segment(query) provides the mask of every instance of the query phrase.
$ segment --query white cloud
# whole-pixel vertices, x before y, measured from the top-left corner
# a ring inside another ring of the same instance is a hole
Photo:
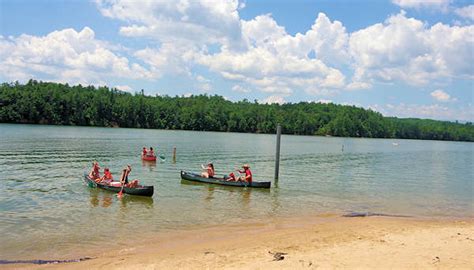
[[[349,58],[347,47],[348,34],[340,22],[331,22],[328,17],[320,12],[313,26],[306,34],[288,35],[283,27],[279,26],[270,14],[258,16],[252,20],[246,21],[239,18],[238,10],[244,8],[245,3],[234,0],[220,1],[188,1],[184,0],[176,2],[112,0],[97,0],[97,7],[104,16],[124,21],[126,25],[120,28],[120,34],[130,37],[144,37],[156,41],[156,48],[151,45],[147,48],[138,51],[133,55],[150,65],[150,70],[157,76],[167,73],[186,74],[191,77],[191,69],[196,63],[207,67],[229,80],[248,85],[263,92],[289,94],[301,88],[309,93],[327,93],[332,89],[344,87],[346,77],[335,67],[347,62]],[[312,52],[317,57],[309,59],[308,55]],[[219,50],[207,51],[217,46]]]
[[[192,70],[197,65],[204,66],[226,79],[255,90],[267,93],[288,95],[300,90],[312,95],[334,95],[343,90],[357,90],[371,88],[374,83],[381,82],[397,83],[402,82],[417,86],[461,78],[474,78],[471,64],[474,60],[472,52],[474,26],[448,26],[440,23],[430,27],[423,22],[406,16],[404,12],[391,16],[383,23],[379,23],[349,34],[341,22],[331,20],[320,12],[308,32],[291,35],[268,14],[261,15],[247,21],[240,18],[238,11],[244,4],[235,0],[222,1],[218,3],[206,1],[148,2],[120,0],[98,0],[97,5],[102,13],[106,16],[124,21],[126,25],[119,31],[129,37],[145,37],[157,42],[144,49],[138,51],[133,55],[148,64],[154,77],[169,73],[192,76]],[[449,1],[416,1],[401,0],[393,2],[403,7],[441,7],[449,5]]]
[[[240,49],[245,46],[241,35],[241,25],[238,10],[245,7],[245,3],[234,0],[212,1],[203,0],[157,1],[102,0],[96,0],[97,7],[104,16],[123,21],[126,24],[119,29],[121,35],[134,38],[146,38],[148,42],[148,47],[138,51],[133,55],[151,66],[151,70],[159,76],[166,74],[185,75],[191,78],[192,74],[191,70],[195,62],[195,55],[205,53],[209,47],[215,46],[227,48]]]
[[[201,45],[207,43],[217,43],[224,44],[228,47],[236,46],[240,45],[240,24],[238,12],[239,4],[238,0],[207,1],[189,0],[171,1],[141,1],[119,0],[97,0],[96,3],[99,10],[104,16],[125,21],[130,25],[121,27],[120,32],[123,35],[133,37],[145,37],[155,39],[162,43],[169,43],[180,42],[184,40],[188,43]]]
[[[392,4],[393,3],[403,8],[423,8],[421,7],[431,8],[446,9],[452,1],[450,0],[392,0]]]
[[[212,85],[209,83],[202,83],[197,85],[198,89],[202,92],[209,93],[212,91]]]
[[[442,102],[456,101],[456,99],[455,98],[451,98],[451,96],[447,93],[440,89],[439,89],[430,93],[431,96],[435,99]]]
[[[211,80],[210,80],[206,78],[201,75],[197,75],[195,76],[195,80],[196,82],[195,87],[202,92],[206,93],[210,93],[212,90]]]
[[[196,77],[196,81],[203,83],[207,83],[211,81],[210,80],[200,75],[197,75]]]
[[[134,56],[150,66],[150,70],[158,77],[160,77],[164,74],[174,74],[191,76],[191,64],[195,53],[194,48],[187,46],[176,46],[176,44],[165,43],[158,49],[147,48],[137,51],[132,55]]]
[[[45,36],[38,37],[24,34],[18,37],[0,38],[0,72],[6,80],[24,80],[32,78],[72,83],[95,84],[105,84],[104,79],[108,77],[121,77],[137,79],[153,79],[153,74],[137,63],[130,63],[127,58],[116,54],[108,48],[107,44],[95,38],[95,32],[91,29],[87,27],[78,32],[73,29],[66,29],[52,32]]]
[[[346,89],[351,90],[355,90],[368,89],[372,87],[371,83],[367,82],[357,81],[353,81],[347,85]]]
[[[232,91],[238,92],[241,93],[250,93],[251,91],[251,90],[240,85],[235,85],[232,87]]]
[[[80,32],[69,29],[54,32],[42,37],[23,35],[19,37],[0,37],[0,75],[14,79],[28,79],[37,75],[49,80],[101,84],[110,77],[119,77],[135,79],[156,79],[171,73],[190,78],[192,87],[203,92],[212,91],[211,80],[194,74],[201,68],[206,68],[233,83],[232,91],[244,93],[259,91],[267,94],[273,99],[286,97],[300,91],[312,95],[330,97],[346,90],[368,89],[377,83],[406,83],[417,86],[431,84],[442,87],[457,79],[474,79],[473,67],[474,25],[454,26],[439,23],[431,26],[424,22],[407,16],[403,11],[390,17],[384,22],[375,24],[350,34],[341,22],[331,20],[324,13],[319,13],[308,31],[291,35],[268,14],[261,15],[249,20],[240,19],[239,12],[246,4],[237,0],[215,1],[182,0],[171,2],[157,1],[97,0],[97,6],[103,15],[121,21],[120,35],[146,41],[146,47],[129,53],[128,58],[120,54],[125,51],[118,46],[113,46],[97,39],[92,29],[86,27]],[[399,0],[393,2],[406,8],[441,7],[449,5],[449,1],[415,1]],[[458,15],[466,17],[472,9],[472,5],[456,11]]]
[[[454,120],[465,121],[474,121],[474,108],[471,103],[466,106],[452,108],[447,106],[437,104],[429,105],[409,104],[402,103],[398,104],[374,105],[370,107],[386,116],[394,116],[402,118],[415,118],[434,119],[454,121]]]
[[[286,103],[286,100],[281,96],[270,96],[259,102],[262,104],[274,104],[276,103],[281,105],[282,104]]]
[[[414,85],[423,85],[442,80],[457,78],[473,78],[472,65],[474,58],[472,51],[474,44],[474,26],[467,26],[463,27],[446,25],[439,23],[431,27],[418,20],[406,17],[404,11],[399,14],[389,17],[385,23],[376,24],[351,34],[350,39],[350,51],[354,61],[355,74],[353,82],[369,84],[375,81],[396,82],[402,81]]]
[[[474,21],[474,5],[470,5],[464,7],[455,9],[454,12],[459,16],[463,18],[470,19],[468,20]]]
[[[316,101],[316,103],[327,104],[333,103],[333,101],[331,100],[324,99],[320,99]]]
[[[278,94],[290,94],[297,90],[303,90],[309,93],[316,94],[331,92],[331,89],[343,88],[345,84],[345,76],[337,69],[327,65],[324,61],[336,64],[342,62],[347,56],[347,50],[345,55],[341,50],[347,42],[347,36],[345,30],[339,22],[331,23],[324,14],[320,14],[312,29],[304,35],[299,34],[292,36],[286,33],[285,29],[277,24],[269,14],[259,16],[249,21],[242,21],[242,33],[247,45],[247,51],[223,49],[218,53],[199,56],[198,62],[216,72],[220,73],[224,78],[247,84],[262,92]],[[308,54],[312,51],[316,51],[316,58],[309,58]],[[335,41],[342,39],[340,47]],[[323,36],[332,37],[324,40]]]
[[[122,91],[133,93],[133,89],[130,86],[126,85],[116,85],[115,88]]]

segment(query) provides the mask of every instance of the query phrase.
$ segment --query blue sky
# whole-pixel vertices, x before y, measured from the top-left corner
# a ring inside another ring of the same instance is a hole
[[[131,92],[143,90],[150,95],[166,95],[217,94],[234,101],[243,99],[256,100],[262,103],[311,101],[354,105],[375,110],[387,116],[412,117],[446,120],[474,121],[473,96],[474,64],[474,5],[469,1],[442,0],[332,1],[262,1],[144,1],[103,0],[91,1],[25,1],[0,0],[0,82],[23,81],[32,78],[40,80],[110,86]]]

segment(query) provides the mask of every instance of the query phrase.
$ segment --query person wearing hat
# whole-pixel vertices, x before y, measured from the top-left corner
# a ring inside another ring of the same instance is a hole
[[[92,168],[89,174],[89,177],[93,180],[97,182],[100,181],[100,168],[98,162],[94,161],[92,164],[93,167]]]
[[[205,178],[213,178],[215,174],[215,172],[214,167],[212,162],[209,162],[206,167],[203,165],[201,165],[202,169],[205,170],[205,171],[201,173],[201,176]]]
[[[242,166],[243,170],[238,170],[239,173],[245,173],[245,176],[241,176],[239,180],[241,181],[245,181],[249,183],[253,182],[252,181],[252,173],[248,164],[245,164]]]

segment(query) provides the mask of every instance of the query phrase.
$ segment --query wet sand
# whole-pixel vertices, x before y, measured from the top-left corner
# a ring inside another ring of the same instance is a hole
[[[2,265],[0,269],[473,269],[474,255],[474,219],[454,220],[430,220],[396,217],[337,217],[329,215],[323,216],[277,219],[262,223],[239,224],[170,232],[157,235],[143,242],[106,252],[78,252],[78,256],[96,257],[94,259],[76,263],[41,265],[24,264]],[[276,253],[287,253],[280,256]]]

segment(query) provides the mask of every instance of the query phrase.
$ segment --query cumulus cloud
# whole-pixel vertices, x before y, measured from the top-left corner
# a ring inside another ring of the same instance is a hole
[[[133,91],[133,90],[130,86],[126,85],[116,85],[115,88],[119,90],[132,93]]]
[[[276,103],[281,105],[282,104],[286,103],[286,99],[285,101],[284,97],[280,96],[273,95],[266,98],[259,103],[264,104],[274,104]]]
[[[433,25],[407,16],[403,11],[388,17],[386,21],[349,33],[342,23],[331,19],[323,13],[319,13],[308,31],[290,35],[269,13],[247,20],[240,18],[238,11],[246,5],[236,0],[214,1],[201,0],[155,1],[97,0],[97,7],[104,16],[121,21],[120,34],[131,39],[147,40],[146,46],[130,53],[128,58],[122,55],[122,51],[97,39],[93,30],[87,27],[78,32],[72,29],[59,30],[42,37],[24,35],[17,37],[0,37],[0,74],[7,79],[28,79],[38,74],[45,79],[66,81],[70,83],[90,83],[105,84],[104,79],[109,77],[139,79],[157,79],[169,73],[185,76],[195,81],[190,85],[201,92],[213,91],[210,79],[196,74],[197,70],[203,69],[219,75],[233,84],[232,90],[239,93],[262,92],[269,96],[264,102],[285,102],[284,98],[301,91],[314,96],[327,98],[347,90],[369,89],[376,83],[406,83],[416,86],[434,84],[445,88],[448,82],[460,79],[474,80],[473,66],[474,26],[453,26],[441,23]],[[404,8],[430,7],[441,8],[448,6],[450,2],[445,0],[422,1],[394,0],[394,3]],[[430,94],[438,101],[456,100],[440,89]],[[459,16],[472,19],[473,5],[455,10]],[[416,106],[401,104],[397,108],[415,111]],[[444,106],[427,107],[422,111],[443,110]]]
[[[399,104],[374,105],[370,106],[375,110],[381,113],[386,116],[395,116],[403,118],[417,118],[430,119],[451,120],[468,121],[472,122],[474,119],[474,108],[471,103],[466,106],[459,107],[453,108],[448,106],[436,104],[429,105],[409,104],[401,103]]]
[[[138,79],[153,79],[153,74],[139,64],[129,62],[128,58],[115,54],[105,43],[95,39],[95,32],[91,29],[86,27],[78,32],[73,29],[66,29],[52,32],[45,36],[38,37],[24,34],[18,37],[0,38],[0,73],[8,80],[25,80],[31,78],[43,79],[73,83],[96,84],[103,84],[104,77],[111,76]]]
[[[470,5],[460,8],[456,8],[454,11],[457,15],[463,18],[470,19],[468,20],[474,21],[474,5]]]
[[[341,71],[327,63],[337,64],[347,60],[347,50],[343,49],[347,36],[345,30],[339,22],[332,22],[323,14],[319,14],[312,29],[304,35],[298,34],[294,36],[287,34],[284,28],[278,25],[270,14],[258,16],[251,21],[242,21],[242,34],[247,46],[246,51],[239,51],[223,48],[220,53],[201,55],[197,62],[208,67],[213,71],[220,73],[224,78],[251,85],[258,90],[269,93],[280,94],[291,94],[296,90],[301,89],[312,94],[321,94],[329,92],[333,89],[344,87],[345,83],[345,77]],[[316,58],[307,57],[311,51],[316,52]],[[340,46],[333,42],[341,39]],[[322,36],[333,37],[324,40]]]
[[[236,0],[212,1],[203,0],[158,1],[101,0],[97,0],[96,4],[102,15],[125,22],[118,32],[122,35],[133,38],[146,38],[149,42],[147,47],[136,52],[134,56],[148,64],[153,72],[162,76],[164,74],[185,75],[193,80],[192,69],[196,61],[196,56],[207,52],[209,47],[228,48],[235,50],[242,49],[245,45],[241,36],[241,23],[238,10],[245,7],[245,3]],[[210,84],[199,84],[200,90],[210,91]]]
[[[373,25],[351,34],[350,41],[350,51],[354,61],[355,72],[354,81],[360,83],[370,83],[374,81],[391,82],[403,81],[413,85],[424,85],[433,81],[457,78],[473,78],[472,65],[474,58],[472,51],[474,44],[474,26],[451,26],[439,23],[429,27],[421,21],[411,18],[407,18],[404,11],[388,18],[386,22]]]
[[[196,75],[198,76],[195,76],[196,86],[194,86],[202,92],[207,93],[211,92],[212,89],[211,80],[208,79],[200,75]]]
[[[156,41],[133,55],[146,63],[153,74],[159,76],[165,73],[174,73],[192,77],[192,69],[197,65],[203,66],[227,79],[265,93],[290,95],[297,91],[303,91],[312,95],[326,96],[334,95],[343,90],[354,90],[369,89],[376,82],[403,82],[418,86],[433,82],[458,78],[472,78],[473,46],[473,26],[451,26],[439,23],[430,27],[423,22],[406,16],[405,12],[390,16],[385,22],[376,24],[349,34],[341,22],[331,20],[323,13],[319,13],[308,32],[291,35],[267,13],[248,20],[241,19],[238,12],[245,4],[236,0],[214,2],[181,0],[176,2],[111,0],[97,0],[97,6],[103,15],[124,21],[125,25],[119,30],[121,34],[131,37],[144,37]],[[416,8],[425,6],[440,7],[449,5],[449,1],[443,0],[422,1],[396,0],[392,1],[401,7]]]
[[[269,14],[258,16],[248,21],[240,19],[238,10],[245,7],[245,3],[234,0],[218,1],[189,1],[185,0],[174,2],[154,1],[96,0],[97,7],[104,16],[124,21],[127,24],[120,28],[120,33],[125,36],[154,40],[156,45],[138,51],[133,55],[149,65],[152,72],[158,74],[172,72],[191,76],[191,69],[196,64],[202,65],[219,74],[226,79],[235,81],[239,84],[246,84],[259,91],[270,93],[289,94],[300,89],[312,94],[327,94],[332,89],[345,87],[345,75],[337,68],[346,64],[349,59],[348,46],[348,35],[341,22],[331,22],[325,14],[320,13],[311,28],[305,34],[289,35]],[[316,57],[309,57],[310,53]]]
[[[241,93],[250,93],[251,91],[251,90],[240,85],[235,85],[232,87],[232,91],[238,92]]]
[[[452,1],[450,0],[392,0],[392,4],[393,3],[403,8],[420,8],[424,7],[427,8],[431,8],[446,9]]]
[[[430,93],[431,96],[438,101],[444,102],[455,101],[456,101],[456,99],[451,97],[449,94],[444,91],[440,89],[439,89]]]
[[[96,3],[99,10],[104,16],[124,21],[130,24],[119,29],[122,35],[133,37],[144,37],[151,38],[163,43],[167,43],[180,42],[185,40],[189,43],[196,44],[215,43],[224,44],[229,47],[239,45],[240,37],[240,22],[238,12],[239,4],[238,0],[209,1],[190,1],[186,0],[174,1],[140,1],[118,0],[97,0]]]
[[[327,104],[333,103],[333,101],[331,100],[324,99],[320,99],[316,101],[316,103]]]

